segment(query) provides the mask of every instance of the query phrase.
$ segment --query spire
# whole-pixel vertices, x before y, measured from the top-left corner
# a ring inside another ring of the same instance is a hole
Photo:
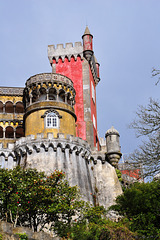
[[[88,26],[86,26],[85,31],[82,37],[82,39],[85,35],[89,35],[92,36],[93,39],[93,35],[91,34],[89,29]]]
[[[93,54],[93,46],[92,41],[93,37],[90,33],[88,26],[86,26],[86,28],[83,37],[82,35],[83,43],[83,51],[84,55],[86,55],[85,58],[89,61],[91,57]],[[86,51],[86,54],[85,53]]]
[[[88,34],[91,34],[87,25],[84,33],[84,35]]]

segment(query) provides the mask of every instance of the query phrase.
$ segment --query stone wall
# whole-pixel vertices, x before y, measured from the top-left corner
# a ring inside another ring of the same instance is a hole
[[[33,136],[29,136],[25,138],[21,138],[16,142],[15,153],[19,158],[18,162],[25,168],[35,168],[40,171],[44,171],[48,174],[52,173],[55,169],[62,170],[66,175],[67,180],[71,186],[79,186],[83,199],[92,203],[98,203],[106,208],[113,204],[115,199],[118,195],[122,193],[122,190],[115,171],[114,167],[106,161],[105,154],[100,152],[92,152],[88,143],[80,138],[69,135],[65,139],[64,134],[58,134],[56,139],[53,134],[49,133],[46,139],[45,137],[44,139],[43,134],[37,134],[37,137]]]
[[[2,235],[2,240],[18,240],[19,238],[17,234],[20,233],[26,233],[28,237],[28,240],[60,240],[60,238],[58,237],[51,237],[48,233],[40,232],[34,232],[30,229],[25,227],[16,227],[14,228],[12,224],[6,222],[0,221],[0,235]]]

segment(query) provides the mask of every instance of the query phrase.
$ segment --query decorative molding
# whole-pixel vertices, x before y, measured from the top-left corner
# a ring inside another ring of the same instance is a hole
[[[71,85],[73,88],[73,84],[72,80],[65,76],[60,74],[54,73],[44,73],[40,74],[37,74],[33,76],[30,77],[26,82],[26,87],[31,87],[33,84],[34,86],[41,83],[43,84],[45,81],[45,84],[51,83],[50,82],[54,84],[55,83],[59,83],[65,85]]]
[[[24,88],[18,87],[0,87],[0,94],[1,96],[5,95],[10,96],[23,96],[23,92]]]
[[[12,122],[15,126],[17,122],[18,124],[18,126],[22,126],[23,124],[23,120],[16,119],[10,120],[12,119],[0,119],[0,122],[3,122],[4,125],[7,121],[9,124],[9,126]]]
[[[47,110],[41,117],[41,118],[45,118],[48,113],[54,113],[59,117],[57,118],[62,118],[62,117],[59,113],[59,112],[53,109],[49,109],[51,110]]]

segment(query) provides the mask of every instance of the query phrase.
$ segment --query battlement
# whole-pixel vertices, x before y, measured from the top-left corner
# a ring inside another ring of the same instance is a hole
[[[81,42],[75,42],[74,46],[73,47],[73,43],[66,43],[65,46],[65,48],[63,44],[57,44],[57,46],[55,49],[55,45],[48,45],[48,57],[51,64],[52,64],[53,57],[58,63],[58,59],[61,58],[63,62],[66,56],[70,62],[71,57],[74,56],[75,60],[77,60],[77,56],[83,57],[83,47]]]
[[[55,137],[53,133],[48,133],[46,138],[45,139],[43,133],[40,134],[35,135],[37,136],[31,135],[24,137],[20,138],[15,144],[15,148],[14,151],[19,155],[23,156],[23,155],[28,153],[30,156],[35,150],[38,154],[42,149],[46,151],[47,153],[50,147],[53,151],[57,151],[57,148],[60,147],[63,153],[67,148],[71,154],[74,150],[77,155],[81,153],[83,158],[84,157],[88,159],[90,155],[90,147],[88,143],[80,138],[69,135],[65,138],[64,134],[58,133],[56,137]]]
[[[102,164],[103,164],[108,161],[106,153],[107,152],[102,150],[100,151],[96,151],[98,150],[91,151],[90,145],[84,140],[78,137],[74,137],[73,135],[68,135],[66,136],[62,133],[58,133],[55,137],[53,133],[48,133],[46,138],[45,138],[43,133],[39,133],[37,134],[19,138],[16,142],[17,143],[8,143],[7,148],[3,148],[3,143],[0,143],[0,156],[4,156],[5,160],[7,161],[9,157],[12,157],[15,162],[17,157],[18,156],[22,157],[27,154],[31,155],[31,154],[35,152],[38,153],[42,151],[48,152],[50,147],[55,153],[57,150],[57,148],[61,148],[61,151],[64,152],[68,149],[70,153],[75,152],[77,156],[78,155],[81,154],[82,158],[85,158],[88,162],[89,163],[93,162],[95,166],[99,160]]]

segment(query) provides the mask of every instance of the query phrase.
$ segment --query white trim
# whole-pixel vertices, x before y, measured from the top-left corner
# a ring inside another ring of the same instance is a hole
[[[91,82],[92,95],[92,98],[95,104],[95,89],[93,83]]]
[[[56,113],[51,112],[46,115],[45,123],[47,124],[45,124],[46,128],[59,128],[59,118],[56,114]]]

